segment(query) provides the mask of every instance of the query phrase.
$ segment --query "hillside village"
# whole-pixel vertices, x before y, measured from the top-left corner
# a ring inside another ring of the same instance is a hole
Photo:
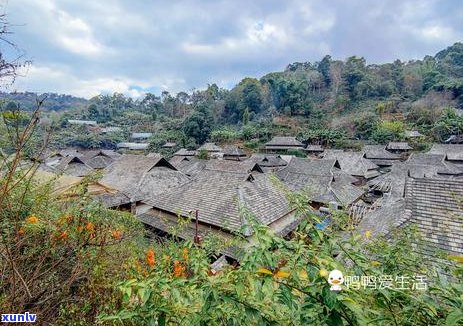
[[[366,145],[359,151],[329,149],[319,145],[305,144],[294,137],[275,137],[265,144],[258,153],[249,154],[235,146],[220,147],[214,143],[206,143],[196,150],[179,149],[169,159],[157,153],[144,154],[138,150],[145,148],[135,146],[136,150],[127,150],[122,154],[112,150],[62,150],[43,153],[39,160],[38,177],[44,180],[56,179],[55,193],[58,198],[66,198],[73,195],[72,187],[81,183],[89,176],[96,173],[99,177],[88,184],[86,193],[109,209],[131,211],[155,237],[170,237],[182,219],[190,221],[174,236],[197,242],[210,233],[227,240],[239,235],[242,246],[225,249],[218,258],[219,265],[239,263],[241,252],[250,244],[246,239],[252,236],[251,224],[256,222],[265,225],[280,236],[289,237],[301,221],[290,204],[287,196],[287,192],[300,192],[307,195],[307,206],[320,217],[319,229],[328,228],[334,211],[342,209],[349,213],[352,223],[351,228],[361,233],[386,236],[391,232],[409,225],[416,225],[421,234],[427,256],[436,261],[441,253],[456,255],[463,255],[463,222],[460,217],[463,211],[463,144],[433,144],[428,152],[417,152],[406,142],[391,142],[386,145]],[[307,156],[302,158],[286,154],[293,149],[304,151]],[[131,135],[133,139],[141,142],[152,135],[139,133]],[[167,148],[176,144],[166,143]]]

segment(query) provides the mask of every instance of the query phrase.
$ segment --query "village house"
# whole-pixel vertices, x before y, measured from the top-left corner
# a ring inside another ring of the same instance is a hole
[[[160,156],[149,157],[140,155],[123,155],[103,170],[103,176],[100,181],[100,183],[110,188],[115,189],[129,197],[131,202],[135,204],[138,210],[142,208],[141,200],[147,200],[166,192],[183,184],[188,181],[188,177],[179,171],[166,160]]]
[[[97,126],[97,122],[93,120],[80,120],[74,119],[76,120],[70,119],[68,121],[69,124],[74,125],[82,125],[93,126]]]
[[[149,143],[142,143],[126,142],[122,142],[117,144],[117,148],[122,149],[130,150],[135,151],[143,151],[148,149],[149,147]]]
[[[177,143],[173,142],[168,142],[164,143],[161,147],[161,148],[166,149],[171,149],[177,146]]]
[[[388,167],[392,166],[395,163],[400,162],[401,158],[399,154],[392,153],[386,150],[384,145],[366,145],[363,147],[364,157],[365,158],[377,165],[381,168]]]
[[[204,143],[203,145],[198,148],[197,152],[202,151],[206,151],[210,157],[215,158],[221,157],[222,155],[223,150],[222,147],[218,146],[214,143]]]
[[[445,160],[449,162],[454,164],[463,165],[463,145],[459,144],[433,144],[428,154],[438,154],[445,155]]]
[[[304,148],[304,144],[299,141],[294,137],[280,136],[274,136],[270,141],[266,143],[264,148],[267,153],[284,153],[290,150],[303,150]]]
[[[461,201],[463,197],[463,180],[455,180],[432,177],[405,177],[403,193],[401,197],[394,200],[389,200],[387,204],[365,216],[358,226],[357,230],[360,234],[369,231],[374,236],[382,235],[387,236],[395,230],[411,225],[415,226],[421,235],[414,240],[415,245],[410,249],[417,251],[427,259],[435,263],[440,270],[448,261],[442,256],[453,255],[461,256],[463,252],[463,207]]]
[[[416,130],[409,130],[404,132],[406,138],[409,139],[418,139],[424,137],[426,137],[418,131]]]
[[[198,210],[199,234],[203,236],[211,232],[224,240],[233,238],[233,234],[239,234],[247,238],[253,235],[253,223],[266,225],[277,234],[284,236],[297,227],[299,220],[294,214],[284,194],[271,181],[268,175],[263,173],[257,168],[250,172],[232,167],[238,162],[214,160],[225,164],[212,163],[215,165],[204,169],[188,182],[181,186],[146,202],[153,208],[138,216],[143,222],[162,235],[169,234],[193,240],[195,229],[194,220],[187,221],[186,225],[179,231],[174,231],[179,228],[178,223],[183,219],[194,218],[193,212]],[[226,250],[222,253],[233,259],[239,259],[239,254],[234,250]],[[245,248],[248,240],[245,240],[241,247]]]
[[[131,134],[130,138],[135,141],[138,142],[146,141],[147,140],[152,137],[153,134],[149,132],[135,132]]]
[[[399,154],[411,152],[410,151],[414,149],[407,143],[409,142],[389,142],[386,147],[386,150],[390,151],[391,153],[395,153]]]
[[[322,145],[310,144],[308,144],[304,149],[309,155],[317,157],[323,153],[325,149],[324,148]]]
[[[252,161],[258,164],[264,171],[265,172],[274,172],[279,170],[285,167],[288,163],[287,161],[281,158],[281,155],[256,154],[252,154],[250,158],[248,160]]]
[[[347,208],[358,200],[364,195],[365,191],[359,187],[354,185],[358,180],[341,170],[339,162],[335,159],[315,160],[304,159],[293,157],[286,167],[276,172],[276,176],[292,191],[305,191],[309,196],[310,200],[310,204],[313,208],[317,209],[335,204],[336,207],[342,207]]]
[[[54,156],[53,160],[47,160],[39,165],[39,169],[45,171],[51,172],[57,174],[64,174],[77,177],[82,177],[88,175],[94,171],[92,167],[86,164],[82,157],[83,156],[68,155],[70,156],[61,156],[61,154],[58,156]]]
[[[229,147],[225,147],[223,151],[223,159],[226,160],[232,160],[239,161],[245,159],[246,159],[246,153],[241,149],[235,146],[227,146]]]
[[[107,150],[92,150],[84,153],[82,159],[86,164],[92,168],[97,170],[106,168],[109,165],[114,162],[114,160],[118,159],[121,155],[113,151]]]
[[[188,150],[184,148],[182,148],[173,154],[173,156],[194,156],[196,155],[196,151],[194,150]]]
[[[380,175],[379,166],[364,157],[364,152],[348,152],[340,150],[326,150],[322,158],[330,160],[336,159],[339,163],[341,170],[346,173],[357,178],[358,180],[357,185],[363,185],[368,181]]]

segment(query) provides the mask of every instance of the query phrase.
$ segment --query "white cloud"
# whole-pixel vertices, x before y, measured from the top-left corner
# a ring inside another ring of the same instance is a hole
[[[388,62],[398,57],[402,59],[419,58],[431,54],[463,38],[463,3],[458,0],[441,1],[435,0],[389,0],[367,3],[363,0],[344,0],[322,1],[291,0],[285,1],[271,0],[250,2],[242,0],[230,2],[222,0],[214,1],[182,0],[173,2],[113,0],[110,5],[104,2],[85,0],[24,0],[9,2],[6,8],[13,26],[17,42],[34,62],[26,78],[20,78],[14,86],[19,90],[29,90],[43,92],[61,92],[88,97],[100,92],[120,92],[137,97],[147,89],[178,91],[205,87],[209,82],[229,87],[245,76],[259,77],[268,72],[281,70],[292,61],[318,61],[327,53],[338,59],[354,55],[365,56],[369,62]]]

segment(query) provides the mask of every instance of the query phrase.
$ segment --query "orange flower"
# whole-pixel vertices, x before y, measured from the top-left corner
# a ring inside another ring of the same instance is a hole
[[[86,226],[86,230],[90,233],[93,233],[94,231],[94,224],[90,222],[88,222]]]
[[[26,222],[29,224],[34,224],[38,223],[39,219],[34,215],[32,215],[30,216],[26,219]]]
[[[113,239],[118,240],[120,240],[122,237],[122,232],[119,230],[114,230],[113,232],[112,230],[112,235]]]
[[[22,236],[23,235],[25,234],[25,230],[22,226],[18,231],[18,235]]]
[[[83,226],[77,226],[77,228],[76,228],[78,233],[81,233],[83,230]]]
[[[64,240],[68,238],[68,232],[66,231],[64,231],[60,234],[59,239]]]
[[[185,275],[185,268],[179,261],[175,261],[174,264],[174,269],[173,273],[175,277],[184,277]]]
[[[146,261],[149,267],[154,267],[155,263],[155,254],[154,250],[150,249],[149,249],[146,254]]]
[[[186,261],[188,261],[189,255],[188,255],[189,253],[188,248],[184,248],[183,251],[183,259]]]

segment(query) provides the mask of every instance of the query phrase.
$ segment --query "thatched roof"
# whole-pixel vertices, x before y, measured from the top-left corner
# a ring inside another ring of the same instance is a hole
[[[188,216],[190,210],[200,210],[199,221],[214,226],[231,231],[242,232],[246,235],[250,235],[249,222],[240,212],[240,207],[245,208],[255,217],[258,223],[268,225],[288,214],[292,211],[286,198],[269,179],[267,175],[260,173],[239,173],[205,169],[189,182],[170,192],[152,199],[148,203],[155,208],[175,215],[179,213],[183,216]]]

